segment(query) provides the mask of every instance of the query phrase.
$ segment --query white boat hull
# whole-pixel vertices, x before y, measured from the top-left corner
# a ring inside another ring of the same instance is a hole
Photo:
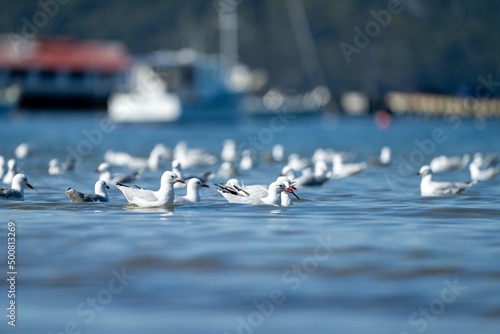
[[[116,122],[176,122],[181,116],[182,112],[180,100],[176,95],[165,93],[146,94],[140,93],[118,93],[113,95],[109,98],[108,107],[108,115],[110,119]]]

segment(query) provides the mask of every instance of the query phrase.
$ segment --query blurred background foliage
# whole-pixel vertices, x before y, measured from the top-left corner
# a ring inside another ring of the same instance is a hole
[[[491,74],[494,82],[500,82],[500,44],[500,0],[473,1],[467,0],[400,0],[404,8],[401,13],[392,16],[390,24],[382,29],[360,53],[352,55],[352,62],[347,62],[339,46],[343,42],[354,45],[354,27],[359,26],[363,31],[366,24],[374,19],[369,12],[387,9],[388,1],[362,0],[337,1],[309,0],[303,2],[320,64],[328,85],[334,94],[349,90],[359,90],[378,95],[390,90],[420,90],[472,96],[480,75],[486,78]],[[136,1],[132,0],[65,0],[66,4],[60,4],[56,14],[43,26],[39,28],[38,35],[67,35],[85,39],[109,39],[122,41],[131,53],[137,54],[159,49],[175,49],[191,47],[203,52],[216,53],[219,49],[218,14],[237,5],[239,23],[239,60],[255,69],[264,69],[268,76],[268,87],[278,87],[284,90],[295,91],[310,89],[312,84],[304,69],[300,50],[292,25],[286,0],[189,0],[185,1],[157,0]],[[1,0],[0,33],[21,33],[24,18],[31,22],[36,12],[42,10],[41,2],[48,3],[56,0],[35,1],[27,0],[8,1]]]

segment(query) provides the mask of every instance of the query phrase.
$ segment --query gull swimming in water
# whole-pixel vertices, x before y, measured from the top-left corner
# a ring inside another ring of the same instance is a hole
[[[333,178],[342,178],[359,174],[363,170],[367,167],[365,162],[357,163],[343,163],[343,157],[339,154],[334,154],[333,159]]]
[[[55,158],[50,160],[49,165],[48,171],[49,175],[61,175],[69,171],[73,171],[76,166],[76,160],[72,159],[68,162],[66,162],[60,163],[58,159]]]
[[[247,186],[243,185],[241,181],[233,178],[227,181],[225,186],[215,185],[219,188],[224,188],[224,191],[233,194],[237,194],[238,196],[249,197],[251,196],[261,198],[268,196],[268,186],[264,185],[253,185]],[[287,177],[283,176],[279,176],[276,180],[276,182],[282,182],[286,187],[288,191],[281,192],[281,206],[289,206],[293,204],[290,194],[294,195],[296,199],[300,200],[300,199],[293,190],[297,190],[293,182],[290,181]]]
[[[417,174],[422,176],[420,187],[422,196],[437,196],[446,195],[457,194],[468,188],[478,181],[462,182],[438,182],[432,181],[432,170],[428,165],[424,165]]]
[[[34,189],[28,182],[27,177],[23,174],[16,174],[13,178],[11,188],[0,188],[0,199],[5,200],[9,200],[24,201],[24,186],[29,188]]]
[[[328,168],[327,164],[323,160],[318,160],[314,166],[314,174],[309,166],[302,170],[302,175],[294,179],[294,181],[299,187],[306,186],[320,186],[330,179],[332,175]]]
[[[148,158],[135,157],[125,152],[119,152],[110,150],[106,151],[104,156],[104,160],[110,164],[115,165],[127,166],[130,169],[138,169],[142,170],[147,169],[154,171],[160,169],[161,162],[166,160],[170,158],[172,152],[164,145],[158,142],[151,151]]]
[[[216,185],[218,191],[228,202],[233,203],[250,204],[255,205],[262,204],[266,204],[278,206],[282,206],[280,193],[285,192],[291,193],[293,192],[292,188],[288,187],[283,183],[278,181],[275,181],[269,185],[267,190],[267,194],[260,191],[256,191],[255,193],[249,192],[245,190],[238,187],[236,191],[231,187]]]
[[[17,163],[15,159],[9,159],[7,163],[7,171],[4,175],[2,180],[4,184],[11,184],[15,175],[17,175],[19,172],[17,168]]]
[[[471,177],[472,180],[483,181],[495,179],[496,175],[500,173],[500,168],[498,167],[491,167],[483,169],[480,169],[478,162],[474,158],[473,162],[470,163],[469,168],[470,173]]]
[[[429,165],[433,173],[438,173],[446,171],[453,170],[461,169],[467,166],[470,160],[470,154],[466,154],[463,156],[449,156],[441,155],[436,157],[432,159]]]
[[[79,192],[72,188],[68,188],[65,194],[70,198],[72,202],[108,202],[109,200],[106,189],[110,189],[104,181],[97,181],[95,184],[95,193],[91,194],[87,194]]]
[[[208,188],[209,186],[200,180],[196,178],[192,178],[188,180],[186,188],[187,188],[187,191],[185,196],[175,196],[174,201],[175,203],[182,202],[200,202],[200,197],[199,190],[204,187]]]
[[[173,185],[178,182],[185,183],[176,174],[170,171],[165,171],[162,176],[160,182],[160,188],[156,191],[148,190],[135,186],[134,187],[119,183],[114,183],[125,196],[129,204],[134,204],[140,207],[155,207],[167,205],[171,205],[174,203],[175,193]]]
[[[127,174],[111,174],[111,167],[109,163],[103,161],[94,172],[100,173],[99,180],[106,182],[107,184],[114,183],[123,183],[130,182],[137,179],[141,173],[138,171]]]

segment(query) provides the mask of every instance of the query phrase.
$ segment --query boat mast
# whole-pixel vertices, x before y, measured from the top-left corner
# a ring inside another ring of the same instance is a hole
[[[237,11],[238,1],[227,1],[227,3],[220,7],[218,11],[219,21],[219,28],[220,58],[221,64],[226,61],[230,65],[235,65],[238,61],[238,18]]]

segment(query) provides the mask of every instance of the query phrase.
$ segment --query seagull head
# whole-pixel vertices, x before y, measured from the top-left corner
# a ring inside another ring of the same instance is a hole
[[[418,173],[415,175],[419,175],[424,176],[432,174],[432,170],[431,169],[428,165],[423,165],[425,166],[422,166]]]
[[[170,184],[172,185],[178,182],[180,183],[184,183],[185,185],[185,181],[179,178],[174,172],[170,171],[167,171],[163,173],[161,180],[161,184]]]

